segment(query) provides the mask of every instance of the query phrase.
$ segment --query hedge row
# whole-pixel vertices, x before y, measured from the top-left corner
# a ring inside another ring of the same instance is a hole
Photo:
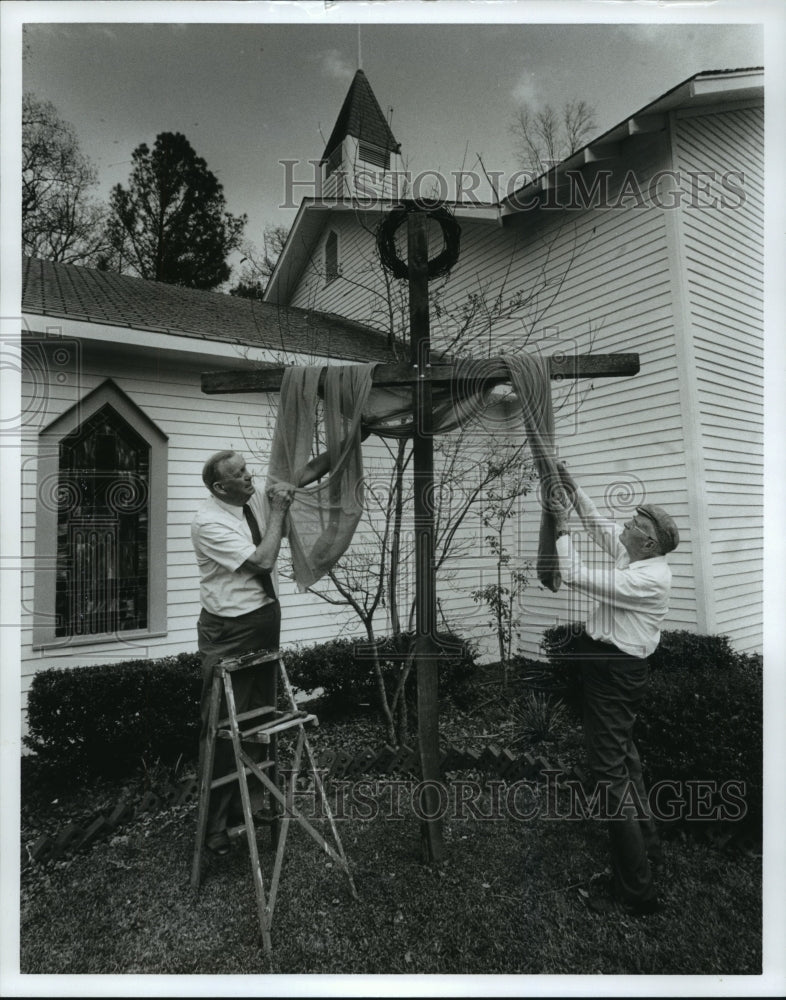
[[[28,697],[28,735],[24,737],[24,744],[36,754],[42,764],[54,771],[67,772],[75,778],[93,774],[107,776],[129,774],[142,764],[150,765],[159,760],[170,764],[182,755],[193,756],[198,743],[201,679],[199,654],[183,653],[155,660],[132,660],[114,664],[46,670],[35,674]]]
[[[322,688],[327,705],[332,709],[349,710],[364,704],[378,705],[377,682],[374,665],[374,647],[368,642],[342,639],[286,652],[285,663],[289,677],[295,687],[305,692]],[[438,685],[440,694],[460,704],[467,702],[476,668],[474,647],[464,639],[447,632],[438,634]],[[375,644],[387,690],[392,693],[401,670],[410,653],[413,635],[406,633],[398,636],[381,638]],[[407,689],[411,711],[415,709],[415,671],[410,671]]]
[[[116,776],[131,773],[141,765],[175,762],[181,755],[189,759],[197,754],[201,681],[199,653],[184,653],[155,660],[135,660],[112,664],[40,671],[34,678],[28,697],[28,734],[23,741],[45,767],[77,778],[88,775]],[[365,703],[376,704],[377,692],[370,646],[350,640],[338,640],[284,652],[285,667],[295,689],[306,693],[322,688],[330,709],[350,711]],[[444,696],[458,698],[467,691],[475,665],[472,647],[447,633],[441,637],[438,663],[440,691]],[[406,658],[411,636],[379,640],[383,671],[390,687]],[[409,689],[414,692],[414,671],[410,672]]]
[[[28,735],[24,741],[43,764],[77,779],[88,774],[114,776],[131,773],[142,764],[174,763],[178,757],[194,758],[197,746],[200,675],[198,654],[184,654],[152,661],[143,660],[100,666],[42,671],[35,676],[28,699]],[[705,636],[676,631],[664,633],[658,652],[651,658],[652,672],[647,698],[641,711],[636,736],[649,781],[744,781],[749,816],[761,816],[762,780],[762,658],[734,653],[725,636]],[[287,670],[295,687],[305,692],[321,687],[332,709],[349,710],[364,702],[375,704],[376,687],[369,647],[348,639],[286,652]],[[576,628],[562,627],[544,632],[543,645],[549,663],[536,665],[541,685],[576,707],[580,693],[582,670],[568,659]],[[465,704],[471,694],[475,667],[472,648],[454,636],[445,636],[439,659],[440,693]],[[408,636],[395,640],[381,640],[380,654],[387,681],[395,677],[408,650]]]
[[[651,670],[646,698],[639,715],[635,736],[648,782],[706,780],[721,786],[726,781],[745,782],[748,817],[758,823],[762,809],[763,693],[763,666],[761,656],[735,653],[725,635],[699,635],[682,630],[664,632],[657,650],[649,659]],[[553,671],[551,691],[560,695],[575,710],[581,703],[581,661],[571,662],[570,654],[582,626],[576,623],[546,630],[542,644]]]

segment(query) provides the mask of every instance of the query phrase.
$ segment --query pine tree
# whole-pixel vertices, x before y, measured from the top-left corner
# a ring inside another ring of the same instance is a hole
[[[213,289],[231,276],[227,258],[240,244],[247,217],[226,213],[222,186],[202,158],[197,155],[184,135],[177,133],[162,133],[157,136],[152,150],[143,142],[132,153],[133,166],[127,189],[118,183],[111,192],[108,237],[111,251],[104,263],[105,268],[138,274],[144,278],[192,288]]]

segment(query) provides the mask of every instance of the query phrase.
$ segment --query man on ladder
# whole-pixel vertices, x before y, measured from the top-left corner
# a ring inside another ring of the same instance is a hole
[[[292,487],[282,483],[268,491],[269,516],[266,520],[263,505],[243,456],[233,451],[221,451],[211,456],[204,465],[202,479],[210,493],[192,521],[191,534],[200,574],[201,613],[198,622],[198,641],[202,662],[202,684],[200,710],[200,774],[205,751],[214,668],[221,659],[245,653],[279,649],[280,607],[273,584],[274,569],[284,531],[286,515],[294,495]],[[209,806],[206,845],[214,854],[226,855],[231,847],[228,828],[244,822],[238,782],[232,782],[212,790]],[[235,678],[235,697],[238,714],[263,705],[276,706],[278,663],[269,661],[244,671]],[[217,778],[236,770],[233,747],[228,741],[217,741],[213,774]],[[317,480],[328,471],[328,456],[324,452],[306,466],[295,485],[301,487]],[[261,787],[254,783],[253,808],[258,811],[263,807]],[[266,744],[256,744],[252,750],[257,760],[263,760],[268,751]],[[226,716],[226,704],[222,697],[221,715]]]

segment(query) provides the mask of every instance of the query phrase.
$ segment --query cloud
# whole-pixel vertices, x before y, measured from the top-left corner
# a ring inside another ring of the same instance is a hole
[[[322,74],[333,79],[344,80],[351,79],[354,75],[355,69],[347,61],[340,51],[336,49],[328,49],[320,53],[320,67]]]
[[[542,95],[539,87],[536,81],[534,71],[522,73],[518,80],[512,89],[511,94],[516,104],[525,104],[531,106],[537,106],[541,103]]]

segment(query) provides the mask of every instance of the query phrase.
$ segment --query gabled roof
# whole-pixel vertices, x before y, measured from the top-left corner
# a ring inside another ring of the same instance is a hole
[[[347,135],[363,140],[381,148],[395,152],[400,151],[400,145],[396,140],[364,73],[359,69],[355,74],[325,149],[321,162],[324,162]]]
[[[295,289],[305,266],[312,258],[324,229],[338,218],[349,213],[356,217],[363,216],[365,227],[372,229],[401,201],[383,197],[365,199],[365,203],[359,203],[358,199],[335,197],[331,198],[304,198],[264,292],[264,301],[271,303],[288,301]],[[460,222],[469,221],[481,222],[490,225],[500,225],[499,204],[492,202],[467,201],[457,202],[444,202]]]
[[[191,289],[95,269],[25,257],[23,261],[22,313],[143,331],[152,331],[294,353],[317,354],[322,357],[346,360],[391,360],[385,335],[374,329],[337,316],[284,307],[221,293]],[[118,329],[118,341],[122,340],[122,332]]]
[[[763,71],[761,67],[701,71],[677,85],[576,152],[496,203],[469,203],[452,205],[455,215],[488,225],[503,225],[506,217],[522,211],[528,211],[538,203],[538,199],[550,186],[558,184],[562,175],[569,170],[577,170],[599,159],[614,159],[618,154],[621,140],[640,133],[665,128],[665,113],[671,110],[761,100],[763,93]],[[352,211],[369,219],[388,211],[392,206],[383,199],[324,199],[304,198],[265,292],[265,302],[287,302],[293,293],[326,225],[330,222],[332,212]],[[358,71],[326,149],[325,158],[342,136],[336,137],[349,105],[355,84],[362,71]],[[383,123],[384,119],[364,76],[364,83]]]
[[[574,171],[598,159],[615,158],[617,144],[638,133],[664,130],[667,125],[666,114],[671,111],[700,108],[733,103],[763,100],[764,72],[760,66],[734,69],[702,71],[683,81],[578,150],[513,192],[501,201],[501,212],[505,215],[521,210],[521,206],[532,207],[532,197],[555,185],[567,171]]]

